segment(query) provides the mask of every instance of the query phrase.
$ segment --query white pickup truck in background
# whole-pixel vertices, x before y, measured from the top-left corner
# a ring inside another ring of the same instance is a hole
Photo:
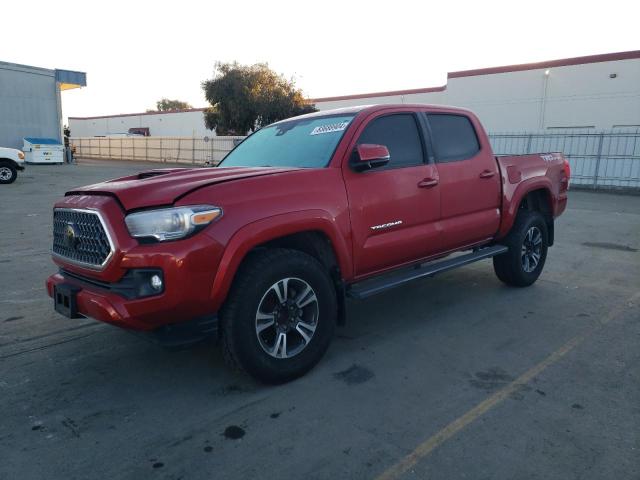
[[[24,153],[21,151],[16,149],[0,147],[0,184],[8,184],[13,183],[16,179],[19,171],[24,170],[25,166],[24,157],[25,159]]]

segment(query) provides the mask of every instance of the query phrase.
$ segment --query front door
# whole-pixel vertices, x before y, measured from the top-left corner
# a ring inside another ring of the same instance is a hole
[[[438,183],[438,175],[435,165],[426,162],[424,141],[416,114],[401,110],[391,113],[373,114],[356,132],[354,146],[358,144],[378,144],[387,146],[390,154],[390,162],[385,166],[362,172],[356,172],[347,163],[343,168],[349,203],[353,236],[354,270],[359,277],[428,256],[439,251],[441,243],[438,221],[440,216],[440,187]]]

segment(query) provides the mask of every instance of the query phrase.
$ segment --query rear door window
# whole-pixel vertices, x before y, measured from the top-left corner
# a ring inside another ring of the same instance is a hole
[[[480,151],[480,147],[477,135],[473,126],[469,118],[463,115],[445,114],[427,114],[430,127],[434,151],[437,162],[461,161],[472,157]]]
[[[377,144],[386,146],[390,154],[390,161],[383,169],[406,167],[424,164],[423,150],[417,123],[414,114],[393,114],[374,119],[365,128],[358,140],[357,144]]]

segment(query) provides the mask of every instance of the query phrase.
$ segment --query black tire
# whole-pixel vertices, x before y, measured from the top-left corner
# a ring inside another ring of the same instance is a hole
[[[279,248],[259,251],[251,254],[240,267],[221,313],[222,339],[225,360],[231,366],[245,371],[255,378],[266,383],[283,383],[301,376],[315,366],[325,353],[334,335],[337,316],[337,305],[336,292],[328,272],[315,258],[299,251]],[[311,287],[311,296],[315,295],[315,300],[298,311],[299,316],[304,308],[315,320],[315,330],[311,333],[310,340],[306,342],[291,323],[302,319],[292,319],[287,315],[292,315],[275,296],[276,291],[287,292],[284,296],[299,306],[304,302],[300,297],[305,283]],[[278,347],[278,336],[283,328],[287,328],[287,345],[296,345],[303,349],[289,358],[276,358],[272,355],[284,354]],[[269,301],[273,302],[275,315],[273,325],[265,329],[264,333],[258,333],[258,312],[271,312],[271,307],[263,307]],[[268,353],[269,336],[273,333],[274,350]],[[283,279],[289,279],[286,286]]]
[[[2,162],[4,163],[0,163],[0,184],[9,184],[13,183],[16,179],[18,174],[16,167],[12,164],[7,162]]]
[[[547,225],[543,216],[539,212],[522,210],[518,215],[512,229],[501,243],[509,247],[509,252],[493,257],[494,270],[498,278],[507,285],[518,287],[530,286],[537,280],[541,273],[546,259],[548,247],[548,234]],[[539,251],[532,248],[527,236],[531,233],[532,237],[536,236],[539,231],[541,242]],[[531,253],[539,252],[539,259],[534,268]],[[525,260],[525,251],[528,252]]]

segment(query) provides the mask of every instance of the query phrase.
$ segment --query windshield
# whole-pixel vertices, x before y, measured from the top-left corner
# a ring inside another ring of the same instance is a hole
[[[261,166],[315,168],[326,167],[334,151],[350,122],[355,114],[338,115],[292,120],[265,127],[251,135],[226,156],[219,166],[226,167],[239,166],[254,167]]]

